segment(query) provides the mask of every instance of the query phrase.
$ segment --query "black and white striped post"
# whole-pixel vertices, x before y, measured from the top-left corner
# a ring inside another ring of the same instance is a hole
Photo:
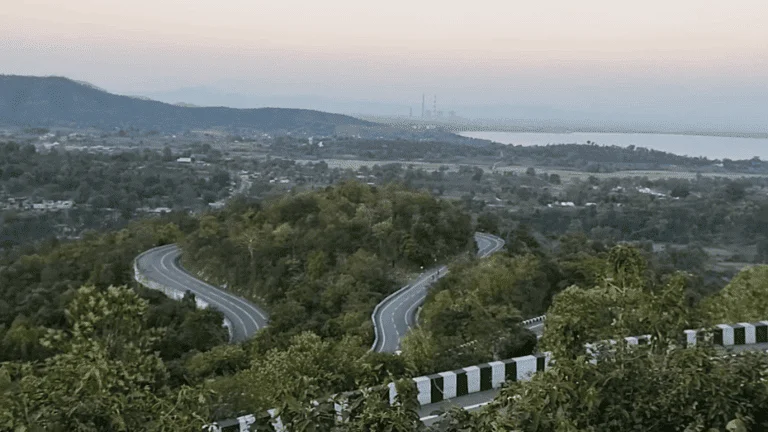
[[[747,345],[764,343],[768,343],[768,321],[761,321],[754,323],[740,323],[732,325],[720,324],[713,329],[709,331],[712,337],[712,343],[726,347]],[[686,346],[694,346],[708,334],[707,330],[697,329],[699,330],[686,330]]]
[[[420,405],[427,405],[449,399],[498,388],[505,382],[530,380],[533,374],[547,370],[550,366],[551,353],[547,352],[499,361],[496,361],[411,379],[418,393],[417,398]],[[710,330],[701,329],[685,331],[685,346],[694,346],[703,341],[707,335],[711,335],[713,343],[726,347],[743,345],[768,344],[768,320],[754,323],[721,324]],[[250,415],[214,423],[203,428],[210,432],[238,431],[246,432],[255,421],[254,416]],[[343,419],[349,395],[361,393],[357,391],[346,394],[335,402],[337,419]],[[397,392],[394,382],[381,387],[382,395],[388,395],[390,405],[396,404]],[[623,338],[626,345],[646,345],[652,342],[650,335]],[[281,432],[285,429],[275,410],[269,410],[275,431]],[[587,353],[592,355],[591,363],[597,362],[596,344],[586,344]],[[618,341],[610,340],[604,342],[614,346]],[[537,322],[545,321],[543,317],[536,317]]]
[[[538,354],[482,364],[451,371],[413,378],[418,392],[418,400],[421,405],[426,405],[470,394],[500,388],[505,382],[520,381],[527,381],[537,372],[544,371],[549,367],[550,353],[538,353]]]

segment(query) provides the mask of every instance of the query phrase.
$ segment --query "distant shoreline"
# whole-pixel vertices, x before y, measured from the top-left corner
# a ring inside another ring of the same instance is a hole
[[[594,143],[600,146],[611,146],[643,148],[696,158],[701,157],[714,160],[748,160],[758,156],[761,160],[768,160],[768,138],[757,137],[718,135],[686,134],[626,132],[518,132],[493,131],[473,131],[459,133],[460,136],[494,142],[505,145],[544,146],[555,144],[577,144],[582,145]]]
[[[460,134],[466,132],[494,132],[517,133],[540,133],[563,134],[591,133],[610,134],[635,134],[658,135],[669,135],[692,136],[735,138],[762,139],[768,139],[768,133],[756,132],[709,132],[687,131],[674,131],[676,132],[664,131],[632,130],[620,130],[576,129],[566,130],[548,129],[542,128],[534,130],[527,129],[523,130],[519,128],[514,129],[474,128],[456,128],[448,130],[454,133]]]
[[[560,134],[583,133],[594,133],[653,134],[721,137],[768,139],[768,131],[761,132],[755,131],[748,132],[742,131],[669,130],[663,130],[644,128],[620,127],[573,126],[557,125],[526,125],[522,124],[516,125],[495,123],[491,120],[485,121],[470,122],[443,120],[434,120],[406,117],[367,116],[358,114],[353,116],[369,121],[396,126],[417,126],[440,128],[453,133],[459,134],[465,132],[498,132],[521,133],[555,133]]]

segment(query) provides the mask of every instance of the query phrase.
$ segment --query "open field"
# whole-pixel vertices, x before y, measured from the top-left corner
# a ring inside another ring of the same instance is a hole
[[[376,161],[353,159],[324,159],[330,168],[352,169],[356,170],[363,166],[384,165],[394,163],[421,168],[427,171],[436,171],[445,166],[450,171],[458,171],[460,166],[476,166],[487,172],[512,172],[523,175],[529,167],[525,166],[504,166],[498,167],[486,164],[466,164],[402,161]],[[599,178],[648,177],[649,181],[665,178],[679,178],[692,179],[696,177],[698,173],[691,171],[638,170],[629,170],[610,173],[593,173],[556,168],[536,167],[537,171],[553,174],[558,174],[564,182],[571,181],[575,179],[585,179],[591,176]],[[767,177],[768,175],[758,174],[730,173],[702,172],[701,176],[710,177],[740,178]],[[319,161],[301,160],[295,162],[304,164]]]

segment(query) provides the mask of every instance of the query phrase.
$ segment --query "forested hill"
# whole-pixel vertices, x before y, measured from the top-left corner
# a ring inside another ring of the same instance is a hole
[[[42,126],[114,128],[134,128],[172,132],[190,129],[201,129],[217,127],[250,129],[270,133],[277,133],[285,131],[323,135],[332,135],[340,128],[373,126],[373,123],[347,116],[310,110],[273,108],[239,109],[220,107],[193,107],[173,105],[150,100],[112,94],[89,85],[61,77],[41,77],[2,75],[0,79],[0,125],[11,126]]]
[[[377,303],[398,286],[397,274],[442,262],[474,247],[471,218],[451,202],[438,200],[426,193],[415,192],[396,186],[377,188],[354,182],[347,182],[322,190],[287,196],[262,207],[234,202],[223,211],[203,216],[199,222],[199,227],[182,242],[184,265],[197,270],[217,284],[225,283],[234,291],[269,308],[272,313],[270,325],[261,336],[286,341],[288,336],[308,329],[323,337],[338,338],[351,334],[363,338],[369,346],[373,336],[370,315]]]

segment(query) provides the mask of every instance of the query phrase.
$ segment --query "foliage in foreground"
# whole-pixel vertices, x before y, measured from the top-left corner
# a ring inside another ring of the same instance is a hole
[[[95,431],[130,431],[137,430],[162,431],[199,429],[209,416],[210,395],[204,391],[185,386],[173,390],[169,385],[169,374],[161,358],[152,348],[159,334],[147,326],[148,303],[126,287],[112,287],[104,291],[88,286],[79,289],[67,310],[67,327],[60,331],[49,331],[43,343],[60,353],[41,362],[5,363],[0,369],[0,430]]]
[[[648,278],[647,263],[637,249],[622,245],[613,248],[608,255],[604,274],[598,286],[586,289],[573,286],[556,295],[547,315],[544,335],[541,341],[542,349],[550,351],[559,359],[577,357],[585,352],[585,344],[624,337],[650,334],[662,346],[669,342],[678,342],[685,329],[690,328],[701,321],[693,306],[686,297],[686,288],[690,281],[686,274],[678,273],[671,276],[663,283],[658,284]]]
[[[53,355],[56,351],[39,343],[49,329],[63,329],[68,325],[65,311],[80,286],[91,285],[99,289],[115,286],[134,284],[132,262],[138,254],[153,247],[177,241],[190,221],[186,216],[174,215],[175,222],[160,219],[140,220],[123,229],[99,234],[90,232],[77,241],[57,242],[29,247],[18,251],[18,255],[6,257],[0,261],[0,361],[37,361]],[[147,321],[150,328],[166,328],[161,339],[157,339],[155,348],[166,361],[181,359],[190,352],[204,351],[227,341],[227,332],[221,327],[222,315],[216,310],[198,310],[193,299],[187,298],[180,303],[159,292],[139,288],[139,295],[149,301]]]
[[[105,430],[198,430],[204,422],[244,413],[263,413],[268,408],[277,408],[291,431],[427,431],[419,420],[412,387],[402,389],[401,405],[393,408],[374,391],[355,401],[343,422],[336,421],[332,404],[312,405],[337,389],[365,388],[389,381],[388,371],[405,369],[404,360],[368,354],[360,339],[348,337],[335,340],[304,332],[292,337],[285,347],[260,348],[258,340],[244,346],[222,346],[191,356],[184,364],[184,373],[196,386],[178,385],[156,349],[161,326],[152,322],[151,306],[129,289],[94,285],[75,290],[62,313],[64,322],[52,331],[41,326],[42,347],[50,353],[46,356],[3,363],[0,367],[0,430],[100,431]],[[702,324],[766,319],[761,295],[767,279],[766,266],[744,271],[719,296],[697,307],[689,302],[685,290],[691,279],[679,273],[660,282],[648,277],[647,264],[636,250],[621,245],[611,250],[599,266],[593,256],[585,262],[590,270],[583,281],[597,280],[596,286],[586,289],[572,287],[556,295],[549,311],[545,342],[556,354],[555,370],[536,376],[531,382],[513,384],[488,408],[477,413],[452,412],[431,429],[444,432],[475,431],[652,431],[765,430],[768,426],[767,357],[763,352],[724,357],[707,345],[685,350],[673,347],[683,329]],[[514,288],[537,279],[528,266],[534,258],[524,255],[495,259],[514,266],[505,270],[503,265],[489,273],[503,278],[482,282],[489,295],[514,296]],[[583,342],[644,333],[654,334],[658,342],[648,348],[618,349],[594,366],[583,357]],[[460,290],[471,295],[471,283]],[[479,269],[475,282],[484,281]],[[259,423],[267,427],[268,422],[261,416]]]
[[[660,354],[646,348],[629,349],[622,347],[596,365],[586,362],[584,357],[559,361],[554,369],[526,383],[516,383],[502,391],[497,399],[482,412],[463,421],[464,430],[483,431],[511,430],[528,432],[625,431],[723,431],[741,423],[753,431],[761,431],[768,427],[768,386],[765,379],[768,374],[768,357],[763,353],[747,353],[733,357],[725,356],[710,347],[698,347],[694,349],[674,348]],[[455,427],[447,430],[463,430]]]

